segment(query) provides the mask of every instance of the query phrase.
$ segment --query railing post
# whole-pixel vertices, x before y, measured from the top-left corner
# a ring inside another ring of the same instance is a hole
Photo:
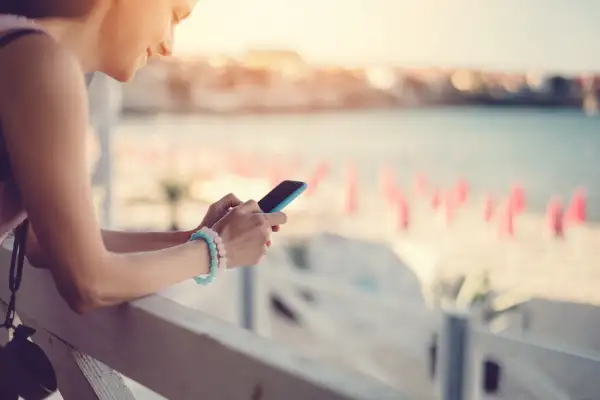
[[[241,315],[241,324],[243,328],[252,331],[255,329],[255,278],[255,267],[244,267],[242,270],[240,305]]]
[[[241,274],[240,295],[240,309],[241,326],[263,337],[271,337],[270,314],[270,295],[268,278],[262,270],[260,266],[242,268]]]
[[[468,315],[463,313],[444,311],[442,314],[441,329],[438,341],[438,393],[439,400],[464,400],[467,391],[465,389],[466,386],[467,362],[469,319]]]

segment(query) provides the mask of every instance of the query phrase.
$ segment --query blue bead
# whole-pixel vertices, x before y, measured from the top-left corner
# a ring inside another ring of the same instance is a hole
[[[200,276],[194,278],[197,284],[206,285],[212,283],[215,279],[219,264],[217,247],[212,237],[204,232],[200,231],[196,231],[190,236],[190,240],[202,240],[206,243],[208,248],[210,261],[209,270],[209,274]]]
[[[197,284],[204,285],[206,285],[212,283],[213,279],[213,277],[211,276],[200,276],[194,278]]]

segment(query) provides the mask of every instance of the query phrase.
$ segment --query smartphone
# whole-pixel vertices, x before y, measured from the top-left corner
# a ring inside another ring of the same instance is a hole
[[[286,180],[279,184],[258,202],[259,207],[264,213],[268,213],[281,211],[302,193],[306,190],[307,186],[305,182]]]

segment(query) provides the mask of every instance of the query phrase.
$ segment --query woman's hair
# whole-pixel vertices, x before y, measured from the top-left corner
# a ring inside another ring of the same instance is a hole
[[[0,14],[8,14],[17,15],[32,19],[53,18],[75,18],[88,15],[97,0],[0,0]]]

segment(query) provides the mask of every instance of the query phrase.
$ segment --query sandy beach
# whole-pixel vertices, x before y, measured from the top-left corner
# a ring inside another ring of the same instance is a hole
[[[450,220],[447,209],[443,204],[436,210],[431,205],[431,195],[416,195],[411,188],[402,188],[408,207],[408,228],[399,229],[398,205],[387,203],[382,193],[358,193],[356,213],[345,212],[347,200],[346,187],[324,181],[314,194],[298,200],[288,211],[294,217],[281,236],[290,237],[305,236],[320,232],[331,232],[354,238],[387,243],[401,254],[406,247],[421,247],[435,259],[435,274],[428,267],[416,268],[415,272],[430,280],[455,276],[459,274],[488,272],[494,289],[513,291],[520,294],[596,304],[600,304],[600,295],[589,282],[600,282],[600,271],[593,266],[600,250],[600,230],[594,222],[575,226],[566,225],[565,238],[553,237],[548,230],[545,216],[525,212],[513,218],[514,234],[501,233],[502,202],[497,207],[495,216],[489,221],[484,221],[484,198],[475,198],[460,206],[452,207]],[[251,178],[241,177],[234,172],[218,173],[209,167],[193,166],[193,155],[177,154],[178,166],[171,165],[172,175],[184,180],[191,180],[191,199],[183,199],[180,208],[180,221],[182,226],[191,227],[202,218],[204,206],[232,190],[241,198],[260,198],[272,185],[273,178],[267,174]],[[117,226],[129,228],[163,228],[168,225],[168,208],[161,199],[161,187],[155,183],[162,177],[150,168],[138,166],[134,160],[126,162],[117,158],[115,222]],[[292,178],[307,179],[311,171],[296,171]],[[152,165],[157,170],[168,171],[165,162]]]

